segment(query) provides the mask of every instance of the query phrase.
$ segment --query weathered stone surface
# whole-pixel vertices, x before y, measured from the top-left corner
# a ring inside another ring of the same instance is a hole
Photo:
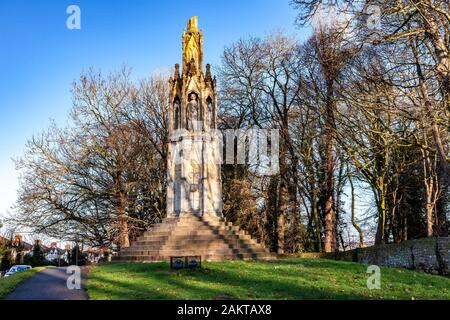
[[[356,249],[327,255],[328,257],[337,259],[384,266],[405,268],[437,274],[450,276],[450,238],[446,237],[438,238],[426,238],[406,241],[396,244],[392,244],[378,245],[360,249]]]
[[[213,216],[203,217],[192,215],[185,215],[174,219],[164,219],[164,221],[145,233],[128,248],[121,251],[119,255],[113,260],[120,261],[137,261],[141,262],[164,261],[168,261],[170,257],[180,255],[184,256],[189,255],[195,255],[202,256],[202,260],[217,261],[232,259],[242,259],[246,260],[257,259],[271,259],[276,258],[269,251],[237,227],[233,226],[222,219]]]
[[[170,82],[169,134],[168,157],[167,217],[176,217],[182,214],[209,215],[222,217],[222,187],[220,170],[221,158],[221,136],[216,134],[217,124],[217,105],[216,80],[212,79],[209,64],[204,73],[203,66],[203,34],[198,28],[198,17],[192,17],[188,23],[188,29],[183,33],[182,54],[183,62],[181,75],[177,64],[175,68],[175,72]]]

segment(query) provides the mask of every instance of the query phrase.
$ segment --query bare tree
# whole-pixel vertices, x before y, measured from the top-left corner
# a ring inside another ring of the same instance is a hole
[[[154,77],[137,89],[129,79],[130,73],[126,70],[104,77],[100,74],[91,71],[84,75],[73,86],[74,106],[71,114],[72,124],[66,130],[59,129],[54,125],[46,132],[28,141],[25,155],[17,161],[17,166],[22,172],[21,187],[14,222],[26,229],[61,239],[76,241],[83,239],[96,246],[117,244],[120,249],[130,245],[130,236],[134,237],[164,211],[161,199],[164,193],[165,179],[161,174],[157,175],[164,160],[164,141],[152,133],[158,130],[165,130],[164,126],[155,125],[156,121],[164,122],[167,107],[166,100],[156,100],[168,92],[153,92],[157,90],[164,90],[163,77]],[[145,106],[138,114],[136,111],[136,105]],[[147,99],[151,91],[153,95],[151,104]],[[147,133],[152,132],[151,139]]]

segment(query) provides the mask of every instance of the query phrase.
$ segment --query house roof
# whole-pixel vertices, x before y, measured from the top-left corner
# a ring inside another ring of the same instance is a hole
[[[23,241],[22,243],[24,247],[24,251],[25,249],[26,251],[31,250],[33,246],[32,245],[28,243]],[[0,236],[0,243],[8,243],[12,240],[10,240],[2,236]]]
[[[24,250],[32,250],[33,246],[30,244],[26,242],[22,242],[23,246],[24,246]]]
[[[22,244],[25,251],[31,251],[33,248],[35,246],[24,241],[22,241]],[[41,245],[42,250],[46,253],[47,252],[48,252],[53,249],[52,246],[46,246],[42,244]],[[12,240],[10,240],[2,236],[0,236],[0,244],[4,243],[8,243]],[[62,254],[65,250],[57,247],[55,249],[60,253]]]

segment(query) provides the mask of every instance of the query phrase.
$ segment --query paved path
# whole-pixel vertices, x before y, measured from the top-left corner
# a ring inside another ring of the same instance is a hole
[[[69,290],[67,287],[67,280],[70,275],[66,273],[67,268],[63,267],[58,268],[51,268],[37,273],[33,276],[25,281],[6,297],[6,300],[87,300],[88,298],[85,288],[85,275],[83,271],[82,289],[78,290]]]

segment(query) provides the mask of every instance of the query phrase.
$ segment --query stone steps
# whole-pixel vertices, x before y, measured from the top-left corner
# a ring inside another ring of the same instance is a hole
[[[269,253],[261,248],[239,248],[229,247],[225,245],[218,246],[198,248],[199,247],[191,247],[187,248],[183,246],[167,246],[156,248],[149,248],[135,247],[128,250],[122,251],[122,255],[152,255],[160,253],[174,253],[170,255],[197,255],[204,254],[208,252],[245,253],[259,253],[264,254]]]
[[[195,232],[189,232],[191,233],[179,234],[175,234],[169,237],[161,238],[157,238],[157,239],[149,237],[144,240],[136,241],[131,245],[162,245],[167,242],[176,242],[189,243],[189,241],[194,241],[194,243],[202,243],[210,241],[217,240],[234,245],[251,246],[261,246],[257,242],[253,240],[249,237],[241,237],[238,235],[230,235],[217,233],[207,234],[199,234]]]
[[[193,229],[192,226],[177,226],[177,227],[170,230],[155,230],[151,232],[147,232],[142,235],[141,237],[146,237],[166,235],[167,234],[175,231],[179,233],[183,233],[197,232],[207,234],[212,231],[214,230],[227,231],[231,231],[237,233],[239,233],[239,228],[235,227],[230,227],[219,225],[221,226],[213,226],[199,225],[197,228]]]
[[[208,261],[218,261],[232,259],[250,260],[255,259],[273,259],[274,257],[269,251],[239,228],[222,219],[214,217],[200,217],[189,215],[178,218],[164,219],[161,224],[156,225],[141,236],[128,247],[122,250],[117,257],[114,258],[115,261],[130,261],[141,262],[164,261],[170,260],[170,256],[202,256],[202,259]]]
[[[176,244],[180,243],[184,245],[206,245],[214,243],[224,243],[230,245],[241,247],[261,246],[249,236],[240,236],[236,234],[232,234],[208,233],[188,232],[190,233],[186,233],[180,234],[175,233],[168,237],[163,240],[159,239],[157,240],[151,237],[147,238],[147,240],[133,242],[132,246],[160,246],[165,243],[167,245],[172,244]]]
[[[207,254],[202,256],[202,261],[212,261],[235,260],[273,260],[275,256],[268,254],[263,255],[257,254]],[[157,255],[135,255],[133,256],[119,256],[114,259],[114,261],[123,262],[154,262],[169,261],[171,256]]]
[[[231,227],[217,226],[219,227],[202,225],[195,228],[191,227],[177,227],[170,231],[162,231],[158,230],[145,232],[138,240],[142,240],[144,241],[149,240],[157,236],[165,236],[169,234],[172,236],[179,235],[208,235],[212,233],[217,234],[217,231],[224,231],[226,235],[230,234],[234,234],[240,237],[255,241],[247,234],[245,233],[237,227],[229,228]]]
[[[209,240],[203,241],[185,239],[180,241],[177,241],[172,239],[165,243],[163,248],[174,249],[190,248],[197,249],[213,249],[219,247],[234,248],[243,249],[241,250],[251,249],[258,252],[262,251],[267,252],[265,248],[244,243],[236,242],[225,242],[221,239],[217,240]],[[163,245],[158,244],[137,243],[129,247],[139,250],[155,250],[160,249]],[[128,251],[131,249],[127,248],[123,251]]]
[[[235,254],[254,255],[265,255],[266,253],[253,252],[250,250],[244,251],[236,249],[231,249],[218,249],[210,250],[212,249],[194,250],[186,250],[182,249],[174,250],[163,250],[141,251],[133,251],[127,252],[121,255],[122,257],[143,256],[194,256],[217,255],[231,255]]]
[[[183,255],[191,255],[186,252],[193,252],[192,255],[197,255],[204,254],[208,252],[224,251],[228,252],[239,253],[250,253],[267,254],[268,252],[262,248],[242,248],[228,247],[224,245],[222,246],[200,247],[191,248],[187,248],[182,246],[164,246],[164,250],[160,247],[133,247],[133,249],[126,250],[122,251],[121,255],[128,255],[141,254],[152,255],[163,252],[168,252],[174,253],[170,255],[180,255],[186,253]]]

